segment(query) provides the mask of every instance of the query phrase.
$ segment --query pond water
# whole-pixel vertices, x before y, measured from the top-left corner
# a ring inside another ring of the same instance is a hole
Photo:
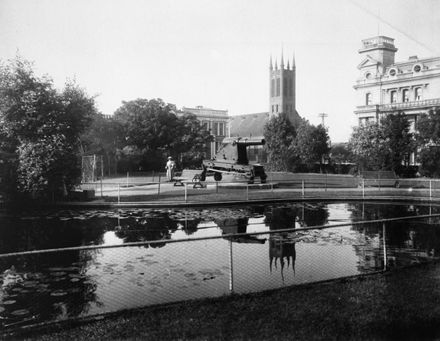
[[[351,202],[353,203],[288,203],[280,205],[266,205],[194,209],[138,209],[32,212],[0,215],[0,254],[68,247],[100,246],[104,247],[0,257],[0,328],[16,328],[32,324],[86,316],[163,303],[237,293],[253,292],[365,273],[423,262],[438,258],[440,249],[440,231],[437,218],[361,225],[353,225],[316,230],[267,233],[234,237],[221,237],[228,234],[276,231],[282,229],[353,222],[367,220],[440,213],[440,208],[435,206]],[[125,243],[151,241],[139,246],[124,246]],[[189,239],[189,241],[166,243],[167,240]]]

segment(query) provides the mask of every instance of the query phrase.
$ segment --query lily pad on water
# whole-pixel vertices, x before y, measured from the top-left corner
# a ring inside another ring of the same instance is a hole
[[[67,273],[63,271],[58,271],[60,272],[52,272],[51,275],[55,277],[58,277],[65,276]]]
[[[31,288],[37,286],[39,282],[37,281],[26,281],[22,283],[23,286],[27,288]]]
[[[26,315],[30,313],[29,310],[25,309],[18,309],[20,310],[16,310],[12,312],[11,311],[11,315],[18,316],[22,316]]]
[[[56,297],[64,296],[67,295],[67,292],[62,290],[57,290],[53,292],[49,295]]]
[[[0,313],[4,312],[5,310],[6,309],[0,306]]]
[[[11,305],[17,302],[14,300],[5,300],[4,302],[3,300],[3,305]]]

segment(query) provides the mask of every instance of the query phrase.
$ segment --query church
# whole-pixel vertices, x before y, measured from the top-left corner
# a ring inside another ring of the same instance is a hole
[[[229,135],[232,137],[251,137],[264,138],[264,128],[267,121],[272,117],[281,113],[285,113],[292,124],[296,126],[300,123],[300,117],[296,110],[296,70],[295,59],[293,56],[292,61],[288,60],[286,65],[284,62],[284,58],[282,53],[279,67],[277,60],[274,65],[271,57],[269,67],[269,111],[265,112],[245,114],[230,116],[229,123]],[[248,155],[250,160],[260,162],[266,162],[267,158],[265,154],[259,146],[248,147]]]
[[[290,122],[294,125],[299,125],[300,117],[296,110],[296,70],[295,59],[293,56],[292,61],[288,60],[285,66],[283,54],[282,53],[279,68],[277,60],[274,65],[271,57],[270,59],[269,68],[269,111],[265,112],[245,114],[230,116],[229,127],[229,133],[231,137],[237,136],[246,137],[263,137],[264,133],[264,127],[267,121],[273,116],[282,113],[286,114]]]

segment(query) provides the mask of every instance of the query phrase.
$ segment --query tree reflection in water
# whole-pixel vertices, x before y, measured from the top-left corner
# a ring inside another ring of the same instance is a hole
[[[322,231],[279,231],[286,229],[296,229],[300,227],[326,225],[329,220],[329,212],[336,207],[326,203],[294,203],[280,205],[260,205],[253,207],[215,208],[168,210],[155,210],[135,209],[115,211],[59,212],[52,216],[0,217],[0,253],[89,245],[105,244],[104,236],[108,231],[121,243],[149,241],[159,241],[159,243],[147,243],[145,247],[165,247],[166,241],[179,236],[178,230],[195,237],[221,235],[232,242],[264,244],[268,237],[270,273],[280,270],[283,282],[289,282],[288,272],[292,271],[296,279],[301,278],[300,270],[295,275],[295,267],[301,270],[301,261],[296,258],[301,249],[295,243],[310,243],[309,250],[317,243],[324,240],[328,244],[336,242],[352,253],[359,273],[380,269],[383,250],[381,242],[386,239],[388,259],[398,265],[404,255],[412,261],[440,256],[440,238],[439,219],[387,223],[385,230],[381,224],[354,225],[334,232]],[[0,258],[0,327],[16,326],[43,321],[48,321],[86,315],[88,311],[97,311],[99,306],[97,290],[100,272],[106,265],[96,266],[102,259],[101,251],[77,250]],[[348,203],[338,206],[349,212],[352,221],[423,215],[440,212],[439,208],[420,205],[381,205],[369,203]],[[256,252],[263,257],[263,267],[267,272],[267,259],[264,252],[265,247],[242,245],[246,252]],[[244,234],[252,229],[261,232],[269,230],[274,233],[256,236],[242,235],[231,238],[230,234]],[[150,256],[170,251],[170,249],[149,250]],[[252,257],[246,257],[246,267],[252,268]],[[149,282],[145,281],[139,284],[147,286]],[[152,264],[149,258],[144,264]],[[89,270],[94,267],[93,276]],[[273,278],[280,279],[277,273]],[[340,237],[344,237],[344,246]]]

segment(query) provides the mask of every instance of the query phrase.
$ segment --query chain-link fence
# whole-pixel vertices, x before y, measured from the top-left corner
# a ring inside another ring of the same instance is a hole
[[[151,235],[140,235],[141,221],[133,228],[118,225],[115,230],[108,230],[102,237],[108,245],[97,245],[7,253],[0,255],[0,268],[2,275],[0,302],[0,324],[4,333],[12,333],[21,329],[44,324],[99,315],[124,310],[172,302],[220,296],[235,293],[249,293],[351,276],[370,274],[387,270],[391,267],[408,265],[438,258],[440,249],[438,228],[440,214],[366,221],[307,227],[296,221],[292,227],[282,229],[283,209],[264,223],[260,220],[231,220],[226,216],[214,223],[200,224],[192,219],[182,217],[181,224],[174,228],[173,239],[170,239],[169,227],[159,223],[148,230]],[[396,242],[396,235],[400,236],[404,223],[409,224],[407,236]],[[197,238],[191,235],[198,230]],[[130,241],[144,239],[141,243]]]

